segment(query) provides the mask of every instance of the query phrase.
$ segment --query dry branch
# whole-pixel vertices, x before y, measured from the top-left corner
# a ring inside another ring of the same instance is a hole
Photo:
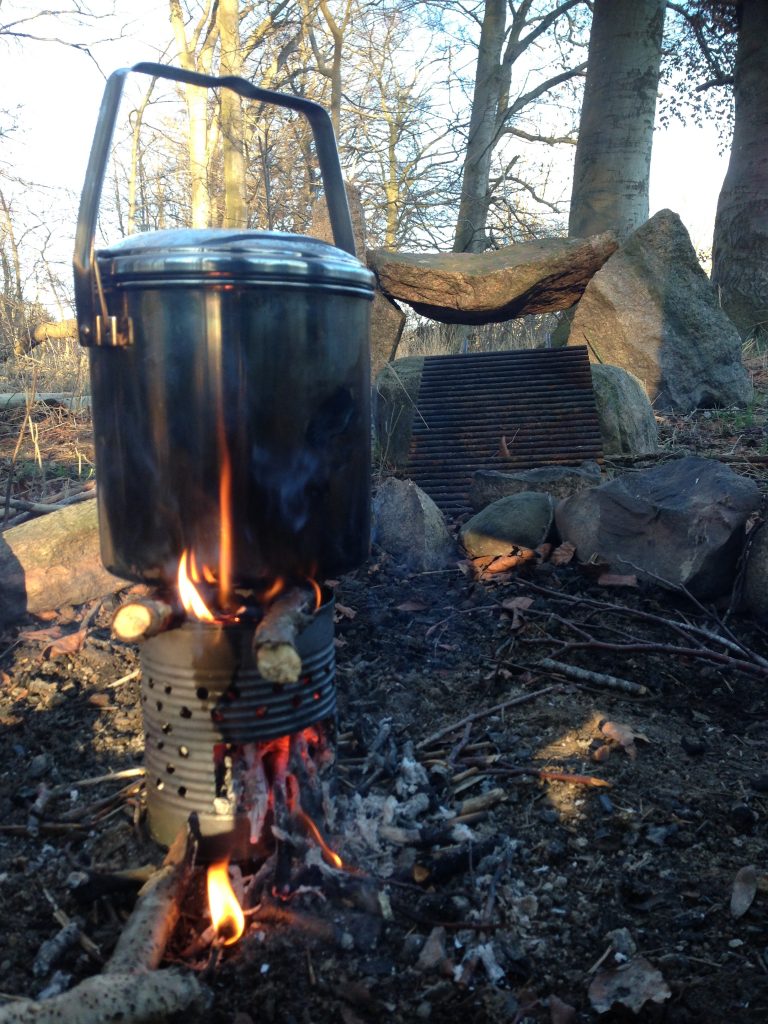
[[[300,678],[302,659],[296,648],[297,636],[310,620],[309,612],[311,596],[308,591],[295,588],[273,602],[256,628],[253,643],[259,674],[266,680],[277,683],[295,682]]]
[[[642,697],[648,693],[647,686],[607,674],[595,672],[546,658],[538,660],[538,667],[546,669],[576,681],[588,683]]]
[[[146,1024],[166,1020],[169,1015],[183,1012],[203,1012],[209,999],[206,991],[195,976],[175,970],[156,971],[178,918],[182,899],[191,874],[191,849],[186,828],[177,838],[169,850],[162,867],[154,873],[141,890],[135,907],[102,974],[85,980],[67,992],[43,1001],[21,1000],[0,1009],[0,1024]]]
[[[174,619],[174,609],[164,601],[147,599],[133,600],[121,606],[116,612],[112,621],[112,632],[117,638],[126,642],[133,642],[153,636],[167,629]]]

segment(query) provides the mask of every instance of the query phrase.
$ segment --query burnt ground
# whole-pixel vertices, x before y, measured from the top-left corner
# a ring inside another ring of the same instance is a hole
[[[520,571],[483,578],[469,565],[404,578],[376,551],[368,565],[337,582],[339,718],[338,823],[331,842],[359,872],[342,885],[326,880],[293,897],[282,915],[266,906],[251,917],[247,935],[212,967],[209,955],[184,952],[204,928],[201,873],[196,874],[167,960],[205,974],[214,1000],[204,1019],[219,1024],[393,1021],[592,1022],[619,977],[614,1008],[598,1018],[606,1021],[761,1022],[768,1020],[768,745],[766,629],[728,604],[713,609],[657,587],[603,586],[576,565],[541,560]],[[90,779],[141,766],[143,749],[136,648],[113,641],[108,626],[118,597],[86,608],[65,609],[7,632],[0,648],[0,921],[0,999],[38,994],[60,970],[69,986],[100,969],[135,901],[135,884],[79,891],[74,883],[85,875],[160,863],[163,853],[146,837],[140,778]],[[721,458],[768,490],[765,371],[756,367],[762,397],[748,413],[702,413],[661,423],[665,458],[691,453]],[[78,489],[89,475],[87,424],[42,414],[33,433],[47,474],[33,472],[35,453],[23,439],[9,493],[27,499]],[[60,931],[56,911],[76,919],[93,946],[72,945],[46,969],[34,969],[42,944]],[[646,693],[631,694],[597,681],[576,682],[536,664],[544,657],[643,685]],[[44,631],[75,632],[87,617],[86,644],[76,653],[56,656]],[[460,828],[444,825],[469,799],[485,796],[487,806]],[[23,427],[20,417],[3,422],[3,454],[10,454]]]

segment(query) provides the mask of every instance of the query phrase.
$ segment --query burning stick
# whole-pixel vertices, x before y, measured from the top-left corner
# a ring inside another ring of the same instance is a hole
[[[112,632],[117,638],[126,642],[133,642],[153,636],[167,629],[174,619],[174,609],[164,602],[147,598],[129,602],[121,606],[116,612],[112,621]]]
[[[281,684],[296,682],[301,675],[302,659],[296,648],[296,641],[300,631],[310,622],[310,611],[313,598],[309,592],[295,588],[273,602],[255,629],[253,644],[259,673],[265,680]]]

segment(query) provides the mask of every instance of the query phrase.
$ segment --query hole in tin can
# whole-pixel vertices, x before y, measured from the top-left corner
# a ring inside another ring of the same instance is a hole
[[[320,700],[321,696],[321,695],[320,691],[315,691],[312,695],[313,700],[316,701]]]
[[[156,702],[156,707],[158,711],[162,711],[163,707],[163,702],[159,700],[157,701]]]
[[[299,708],[302,703],[302,698],[298,695],[291,698],[291,703],[294,708]]]
[[[175,773],[175,766],[171,763],[167,763],[166,768],[166,772],[171,775]]]
[[[172,692],[172,686],[167,684],[164,688],[164,693],[169,696]]]
[[[189,757],[189,748],[184,745],[179,745],[178,752],[180,756],[185,758]]]
[[[267,713],[267,706],[263,705],[255,709],[255,714],[257,718],[263,718]]]
[[[179,786],[177,790],[178,795],[182,798],[186,796],[187,790],[188,789],[184,786]]]
[[[207,700],[209,693],[208,688],[200,686],[196,690],[196,695],[198,699],[202,701]]]
[[[165,786],[165,784],[161,779],[157,779],[155,783],[156,789],[159,791],[163,790]]]
[[[180,717],[185,718],[183,719],[188,719],[192,718],[192,711],[184,705],[180,710]]]
[[[165,744],[163,740],[161,740],[157,742],[157,747],[160,751],[161,750],[163,749]]]
[[[214,722],[219,722],[223,721],[224,715],[219,709],[215,708],[211,712],[211,720]]]
[[[148,677],[147,682],[149,688],[154,688],[154,681],[152,677]]]
[[[162,732],[167,735],[172,732],[172,727],[170,723],[164,723],[161,727]]]

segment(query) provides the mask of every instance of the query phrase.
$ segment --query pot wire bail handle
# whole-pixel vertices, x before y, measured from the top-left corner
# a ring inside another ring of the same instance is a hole
[[[125,80],[128,74],[135,72],[206,88],[228,88],[242,97],[298,111],[306,117],[312,130],[335,246],[356,256],[353,231],[331,119],[326,110],[314,101],[264,89],[236,76],[217,77],[150,62],[140,62],[129,68],[121,68],[111,74],[106,83],[88,163],[79,209],[73,261],[76,305],[80,343],[84,345],[116,345],[125,343],[118,340],[117,318],[107,312],[94,253],[94,243],[99,206],[112,139]]]

